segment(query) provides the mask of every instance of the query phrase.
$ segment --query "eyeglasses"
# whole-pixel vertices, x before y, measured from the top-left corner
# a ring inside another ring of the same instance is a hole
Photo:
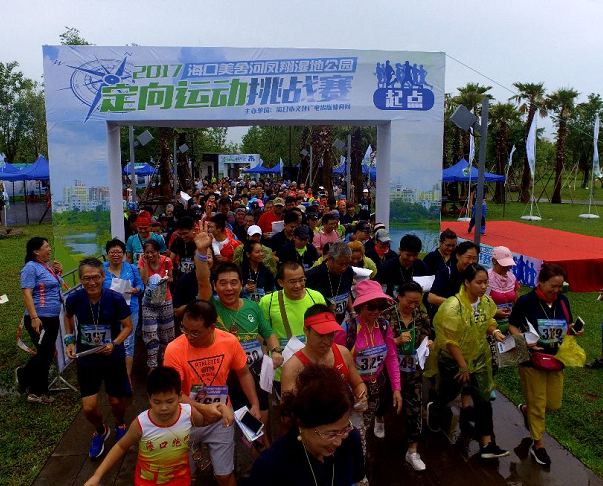
[[[340,437],[344,437],[348,435],[354,428],[350,420],[347,426],[337,432],[322,433],[315,429],[314,428],[314,432],[322,439],[331,442]]]
[[[205,334],[211,329],[209,328],[208,328],[201,332],[197,332],[195,331],[191,332],[186,329],[182,324],[180,327],[181,332],[188,338],[191,339],[196,339],[201,337]]]
[[[303,277],[296,280],[290,280],[286,281],[287,284],[291,286],[298,284],[304,285],[307,279],[304,277]]]
[[[366,305],[366,309],[370,312],[373,312],[377,310],[380,311],[384,311],[387,307],[386,305],[380,304],[370,304],[370,303]]]
[[[124,254],[124,252],[120,250],[116,250],[112,251],[109,251],[108,254],[110,256],[119,256]]]
[[[100,281],[104,279],[104,277],[100,275],[95,275],[93,276],[88,276],[82,277],[81,276],[80,281],[84,283],[96,282]]]

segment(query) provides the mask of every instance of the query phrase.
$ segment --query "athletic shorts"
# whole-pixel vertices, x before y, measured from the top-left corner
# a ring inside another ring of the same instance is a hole
[[[133,329],[124,342],[125,350],[126,357],[133,357],[134,353],[137,325],[138,325],[139,317],[138,312],[134,313],[131,316],[133,327]]]
[[[229,397],[234,410],[237,410],[246,405],[250,407],[249,402],[242,388],[235,372],[231,371],[227,380]],[[254,380],[257,395],[261,411],[267,411],[269,408],[269,394],[259,386],[259,379],[252,373]]]
[[[99,393],[102,383],[104,382],[106,394],[110,396],[118,398],[131,396],[131,389],[127,374],[125,361],[111,363],[104,366],[87,366],[77,365],[77,378],[80,389],[80,394],[82,398],[94,395]]]
[[[203,442],[207,445],[209,452],[214,474],[220,476],[226,476],[230,474],[234,471],[234,428],[237,426],[233,423],[230,427],[223,427],[223,421],[222,419],[217,422],[208,426],[202,427],[192,427],[191,436],[191,441],[193,449],[201,448]],[[192,477],[195,477],[196,468],[196,464],[192,457],[192,453],[189,449],[189,457]]]

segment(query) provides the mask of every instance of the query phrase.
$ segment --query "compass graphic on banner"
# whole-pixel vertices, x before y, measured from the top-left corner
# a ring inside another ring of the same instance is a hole
[[[79,66],[67,65],[74,70],[71,76],[69,88],[79,100],[90,108],[84,121],[87,121],[94,112],[98,110],[102,98],[103,88],[110,87],[125,83],[134,84],[132,77],[133,64],[127,62],[127,56],[121,60],[111,59],[95,59]]]

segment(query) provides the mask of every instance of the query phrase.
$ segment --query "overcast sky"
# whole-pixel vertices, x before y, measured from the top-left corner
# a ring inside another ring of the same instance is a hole
[[[85,39],[97,45],[121,45],[125,44],[183,46],[348,48],[352,49],[442,51],[506,87],[512,88],[512,82],[543,82],[549,91],[570,86],[580,92],[582,101],[591,92],[603,93],[603,59],[601,55],[603,3],[595,0],[463,0],[424,0],[420,2],[372,0],[304,0],[224,0],[122,1],[0,0],[0,62],[18,61],[23,72],[29,77],[40,80],[42,73],[42,44],[60,44],[59,36],[67,26],[78,28]],[[491,92],[497,101],[504,101],[512,94],[448,57],[446,61],[446,92],[455,92],[457,87],[472,82],[494,86]],[[236,140],[240,132],[230,134]]]

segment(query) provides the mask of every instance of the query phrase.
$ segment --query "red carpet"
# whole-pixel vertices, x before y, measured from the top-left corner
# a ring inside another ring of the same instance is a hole
[[[507,246],[511,251],[542,260],[547,263],[556,263],[563,267],[567,274],[570,290],[579,292],[598,291],[603,288],[603,238],[588,236],[521,223],[508,221],[488,221],[486,227],[486,235],[481,238],[482,243],[492,246]],[[441,226],[442,230],[448,227],[457,233],[458,237],[473,239],[473,234],[467,234],[468,222],[442,222]]]

